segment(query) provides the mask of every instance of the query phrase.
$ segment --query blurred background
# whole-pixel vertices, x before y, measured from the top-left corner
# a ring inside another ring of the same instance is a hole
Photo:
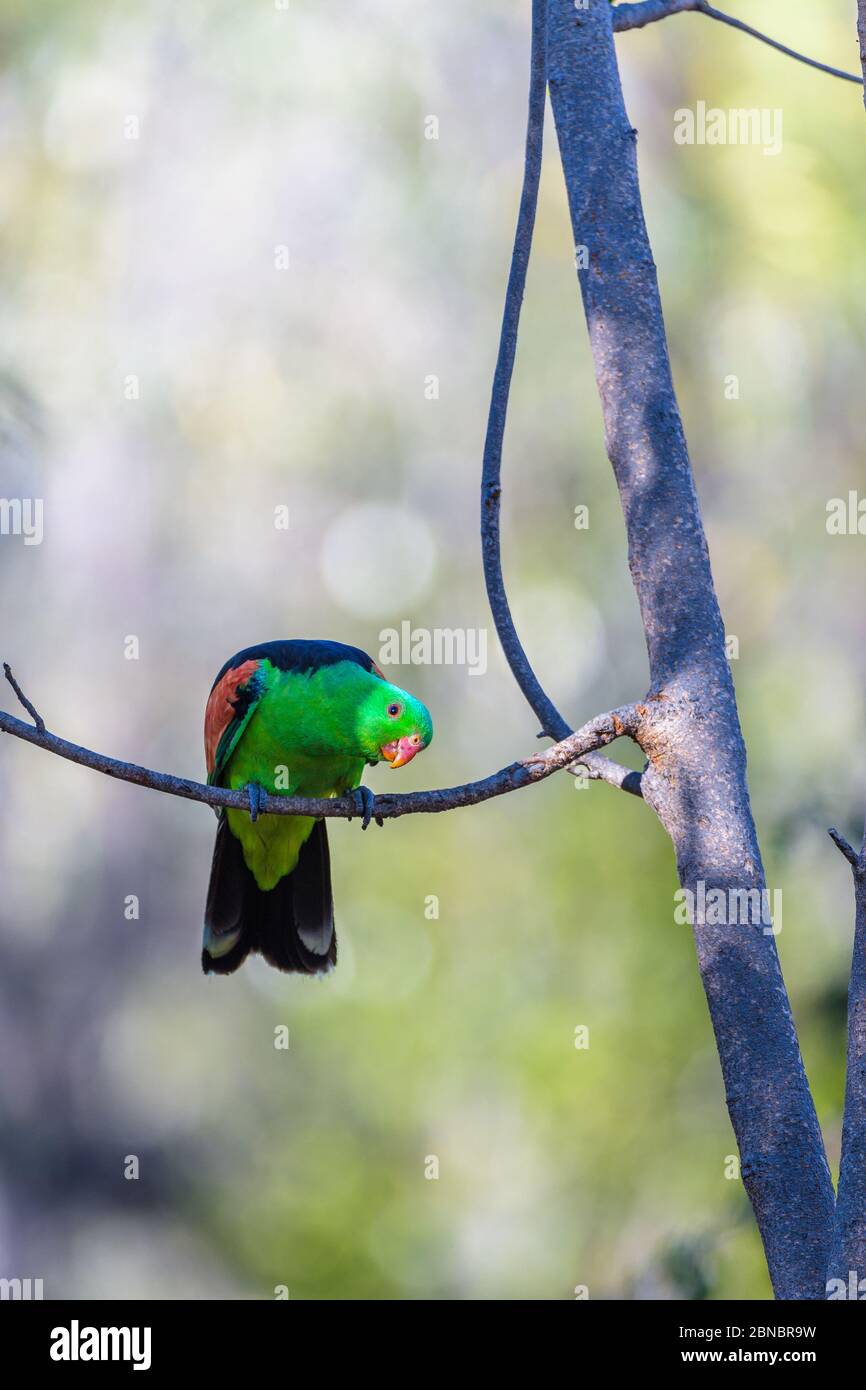
[[[315,0],[145,0],[138,4],[0,0],[3,338],[0,362],[0,497],[44,499],[43,543],[0,535],[0,650],[54,732],[121,758],[200,779],[203,707],[216,670],[239,647],[278,636],[331,636],[377,653],[386,627],[488,629],[489,668],[406,665],[388,673],[429,703],[437,731],[430,750],[399,774],[399,791],[475,779],[534,749],[537,726],[502,662],[486,609],[476,531],[481,448],[520,181],[528,62],[528,0],[322,6]],[[255,960],[228,981],[200,974],[200,929],[215,823],[209,809],[111,781],[6,737],[0,760],[0,1276],[43,1278],[45,1297],[478,1299],[543,1298],[769,1298],[760,1244],[730,1156],[736,1152],[689,929],[675,924],[672,848],[647,806],[601,784],[578,790],[570,776],[472,809],[371,827],[330,825],[341,964],[326,981],[282,977]],[[728,631],[769,885],[783,891],[782,961],[832,1164],[838,1156],[852,906],[849,870],[825,834],[834,822],[855,835],[866,805],[861,756],[866,623],[864,536],[827,534],[827,502],[864,486],[862,439],[866,274],[866,121],[860,89],[812,71],[695,14],[617,38],[679,392]],[[551,122],[504,464],[504,561],[518,627],[544,685],[573,723],[645,693],[648,676],[618,501],[604,446]],[[809,6],[729,0],[728,9],[827,62],[858,70],[854,0]],[[675,145],[673,112],[702,100],[709,106],[783,109],[783,150]],[[393,791],[398,778],[379,768],[369,784]]]

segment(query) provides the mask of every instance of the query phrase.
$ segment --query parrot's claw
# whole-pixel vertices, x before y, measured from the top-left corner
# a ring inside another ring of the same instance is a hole
[[[259,784],[253,783],[249,783],[246,788],[249,805],[249,810],[251,822],[255,823],[259,816],[263,790]]]
[[[349,795],[353,801],[358,814],[362,819],[362,830],[366,830],[372,819],[376,819],[377,824],[382,825],[382,819],[375,815],[375,797],[372,791],[366,786],[359,786],[349,791]]]

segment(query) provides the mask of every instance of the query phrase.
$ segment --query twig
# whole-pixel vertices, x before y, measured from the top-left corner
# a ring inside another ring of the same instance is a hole
[[[716,9],[702,0],[639,0],[639,2],[617,5],[613,11],[613,26],[616,33],[640,27],[682,12],[695,12],[734,28],[794,59],[818,70],[846,81],[863,85],[863,77],[821,62],[787,46],[740,20]]]
[[[865,827],[859,855],[838,831],[831,829],[829,834],[852,867],[855,898],[855,921],[852,961],[848,993],[846,1075],[839,1179],[827,1284],[827,1297],[839,1297],[839,1280],[846,1298],[850,1296],[850,1271],[856,1270],[858,1283],[866,1266],[866,831]]]
[[[860,866],[860,856],[843,835],[834,828],[829,828],[828,834],[855,870],[858,870]]]
[[[585,768],[587,780],[597,780],[636,796],[642,799],[642,773],[618,763],[601,753],[593,752],[580,759],[577,765]]]
[[[858,27],[859,50],[861,65],[866,80],[866,0],[858,0]],[[864,86],[864,103],[866,103],[866,86]]]
[[[455,787],[400,794],[377,794],[374,815],[390,819],[413,813],[436,813],[471,805],[529,786],[571,766],[592,751],[625,734],[636,735],[640,718],[634,705],[597,716],[572,735],[549,748],[518,761],[481,780]],[[8,733],[65,759],[117,779],[218,808],[250,809],[246,791],[215,787],[115,759],[74,744],[0,710],[0,732]],[[349,796],[330,799],[268,795],[261,798],[260,813],[350,818],[358,814],[357,807]]]
[[[43,719],[30,701],[24,694],[17,681],[8,663],[4,662],[3,667],[6,678],[12,687],[19,701],[33,719],[38,733],[45,733],[45,725]]]
[[[547,79],[546,66],[547,0],[533,0],[530,84],[523,181],[506,294],[485,439],[481,487],[481,546],[486,589],[495,627],[512,674],[542,726],[542,735],[558,741],[568,738],[571,728],[543,689],[531,665],[516,630],[505,587],[501,555],[501,460],[520,318],[532,242],[541,169]],[[592,752],[583,761],[589,777],[641,796],[640,774]]]

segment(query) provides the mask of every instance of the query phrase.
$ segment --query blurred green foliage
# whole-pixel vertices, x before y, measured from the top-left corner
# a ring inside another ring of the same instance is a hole
[[[363,0],[339,14],[316,2],[16,3],[0,3],[5,140],[0,269],[7,333],[0,385],[0,495],[45,497],[45,543],[0,539],[2,650],[53,730],[110,753],[189,775],[202,775],[201,717],[212,674],[236,648],[274,636],[327,635],[376,651],[385,626],[488,626],[475,531],[481,446],[521,169],[529,9],[515,0],[405,7]],[[47,1296],[268,1297],[285,1285],[293,1298],[572,1298],[769,1297],[760,1245],[740,1183],[725,1176],[734,1144],[689,932],[673,923],[675,872],[669,843],[647,807],[600,785],[578,791],[568,776],[472,810],[331,834],[342,961],[327,982],[283,978],[255,962],[227,983],[198,973],[198,938],[214,823],[206,810],[115,784],[6,740],[0,753],[3,1073],[0,1217],[9,1274],[44,1276]],[[852,901],[847,870],[824,831],[863,813],[864,538],[827,536],[825,502],[863,485],[862,371],[866,314],[866,126],[861,93],[692,14],[617,39],[674,362],[727,630],[740,641],[734,666],[769,885],[783,888],[782,959],[828,1149],[837,1156]],[[551,127],[506,450],[505,565],[520,630],[544,684],[574,722],[644,693],[647,667],[574,276],[571,237]],[[535,746],[536,726],[502,663],[491,629],[488,673],[435,666],[394,671],[434,712],[435,743],[399,777],[400,790],[480,777]],[[741,16],[827,61],[857,67],[853,6],[730,3]],[[673,112],[697,102],[784,110],[784,151],[674,145]],[[360,546],[348,568],[328,538],[339,522]],[[121,1178],[126,1154],[142,1157],[138,1184]],[[289,531],[273,527],[277,505],[289,506]],[[128,634],[140,638],[140,659],[123,658]],[[572,523],[579,504],[591,509],[587,532]]]

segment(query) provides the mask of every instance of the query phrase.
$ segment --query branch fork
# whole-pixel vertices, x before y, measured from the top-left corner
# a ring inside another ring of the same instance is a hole
[[[846,838],[835,828],[829,828],[828,834],[849,863],[856,881],[866,880],[866,826],[864,826],[863,838],[860,851],[855,850]]]
[[[25,695],[19,685],[8,663],[4,662],[3,667],[5,677],[12,687],[19,701],[32,718],[36,729],[41,734],[45,734],[45,723],[33,705]]]
[[[679,13],[694,12],[733,28],[771,47],[785,55],[836,78],[863,86],[864,78],[824,63],[805,55],[774,39],[744,22],[713,7],[704,0],[638,0],[638,3],[627,3],[616,5],[613,10],[613,28],[616,33],[636,28],[640,28]],[[861,31],[861,55],[866,42],[862,37],[866,30],[865,26]],[[858,0],[861,10],[861,25],[864,0]]]

